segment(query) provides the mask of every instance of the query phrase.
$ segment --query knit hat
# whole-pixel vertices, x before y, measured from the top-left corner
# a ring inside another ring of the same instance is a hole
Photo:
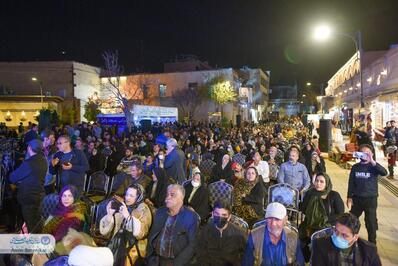
[[[285,206],[280,203],[276,202],[272,202],[274,203],[271,203],[267,206],[265,218],[272,218],[283,219],[286,217],[287,213]]]

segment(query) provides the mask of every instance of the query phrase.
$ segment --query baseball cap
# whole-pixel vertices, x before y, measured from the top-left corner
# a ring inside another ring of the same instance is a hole
[[[265,218],[273,218],[282,219],[286,217],[287,213],[285,206],[284,207],[281,203],[275,202],[268,204],[266,211]]]

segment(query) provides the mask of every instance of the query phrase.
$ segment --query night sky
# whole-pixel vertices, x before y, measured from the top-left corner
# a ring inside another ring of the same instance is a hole
[[[320,22],[327,22],[340,32],[353,32],[360,29],[363,35],[363,45],[365,50],[379,50],[388,49],[389,45],[398,42],[398,0],[326,1],[289,0],[261,1],[240,0],[242,1],[201,0],[169,1],[135,1],[53,0],[49,1],[19,0],[2,1],[0,3],[0,61],[61,60],[73,60],[102,67],[101,53],[105,50],[118,50],[121,62],[127,74],[141,71],[150,72],[162,72],[163,62],[172,60],[178,54],[193,54],[214,66],[223,67],[260,67],[264,70],[271,70],[271,84],[291,84],[296,81],[301,85],[308,81],[315,83],[326,83],[337,70],[356,51],[351,40],[336,36],[326,43],[316,43],[310,37],[312,26]]]

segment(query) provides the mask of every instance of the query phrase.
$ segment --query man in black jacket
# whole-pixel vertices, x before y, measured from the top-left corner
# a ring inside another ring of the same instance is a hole
[[[214,205],[214,209],[212,213],[212,218],[206,226],[202,229],[198,243],[198,261],[200,265],[214,266],[235,265],[241,265],[242,258],[245,251],[247,235],[243,230],[231,222],[231,206],[225,201],[216,201]]]
[[[375,245],[363,239],[359,238],[360,223],[357,217],[349,213],[344,213],[337,218],[335,228],[332,236],[316,239],[312,245],[312,252],[311,265],[322,265],[329,266],[340,265],[371,265],[375,266],[382,265]]]
[[[32,233],[41,231],[40,216],[40,207],[42,199],[44,195],[44,181],[47,171],[48,166],[47,161],[42,151],[43,146],[41,140],[33,139],[28,144],[27,151],[29,158],[24,161],[19,168],[12,173],[10,177],[10,182],[17,184],[18,191],[17,196],[18,203],[20,204],[23,218],[26,223],[29,232]]]
[[[377,207],[378,187],[378,175],[384,176],[387,175],[386,169],[382,166],[374,161],[373,156],[373,148],[367,144],[360,146],[360,151],[363,153],[364,157],[360,159],[361,161],[353,166],[350,173],[349,180],[347,198],[347,206],[351,213],[359,218],[364,211],[365,213],[365,223],[368,233],[368,240],[371,242],[376,244],[376,231],[378,227],[377,222],[377,216],[376,211]]]
[[[89,165],[86,157],[83,151],[71,148],[71,142],[69,136],[60,136],[57,140],[57,146],[59,151],[54,155],[50,165],[49,166],[49,172],[52,174],[57,174],[57,188],[59,192],[63,186],[68,185],[74,185],[79,190],[79,194],[83,191],[85,179],[86,171],[89,170]]]

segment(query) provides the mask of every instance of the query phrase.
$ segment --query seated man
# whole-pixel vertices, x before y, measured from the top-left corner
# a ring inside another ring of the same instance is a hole
[[[305,265],[304,258],[301,251],[297,233],[285,226],[287,221],[287,213],[286,209],[281,203],[273,202],[267,206],[265,218],[266,218],[266,223],[257,227],[252,230],[248,240],[244,257],[241,265],[249,266],[278,265]],[[317,266],[321,264],[313,264]]]
[[[337,217],[333,235],[325,238],[316,239],[313,243],[311,264],[314,265],[381,265],[381,263],[376,247],[373,243],[367,241],[359,238],[360,222],[357,217],[350,213],[344,213]]]
[[[212,218],[208,224],[202,229],[200,239],[199,237],[198,258],[198,262],[202,265],[212,265],[216,266],[231,265],[241,265],[241,260],[245,251],[246,239],[247,237],[245,232],[237,226],[231,223],[231,207],[227,201],[216,201],[214,205],[214,209],[212,213]]]
[[[168,186],[166,199],[165,200],[166,207],[160,207],[156,212],[148,238],[147,253],[147,265],[152,266],[174,265],[183,266],[189,264],[194,254],[197,239],[197,235],[199,224],[199,216],[194,212],[183,206],[183,202],[185,194],[184,188],[176,183]]]

